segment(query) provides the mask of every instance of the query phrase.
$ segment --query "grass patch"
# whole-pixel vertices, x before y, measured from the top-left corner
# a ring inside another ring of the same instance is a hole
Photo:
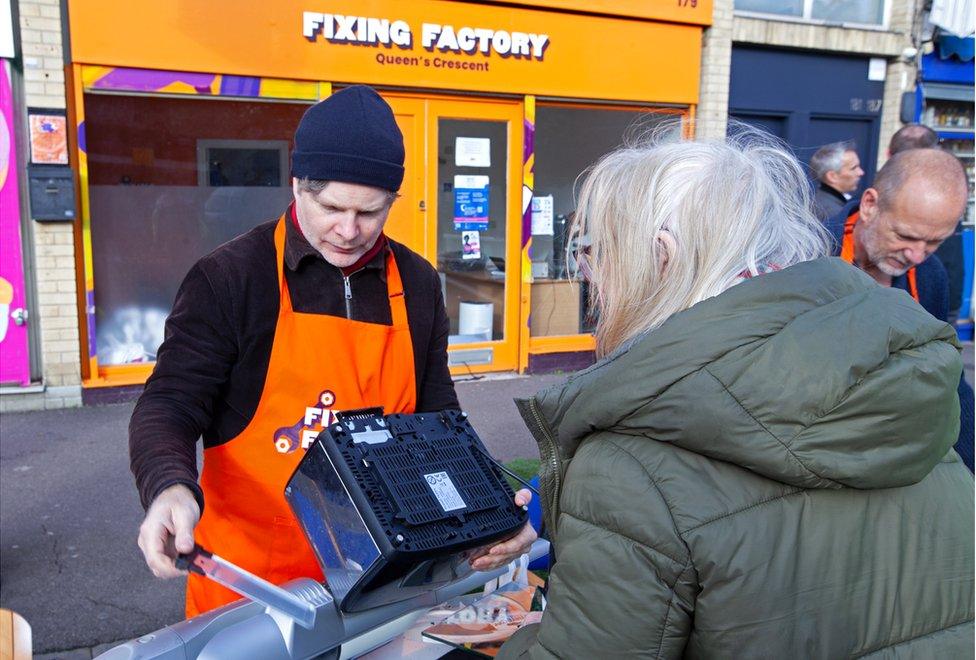
[[[534,476],[538,475],[541,462],[539,459],[519,458],[506,463],[504,466],[526,481],[530,481]],[[513,489],[517,490],[525,487],[507,475],[506,478]]]

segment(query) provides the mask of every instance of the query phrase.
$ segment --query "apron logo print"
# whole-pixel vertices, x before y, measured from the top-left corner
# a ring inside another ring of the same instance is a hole
[[[316,404],[305,408],[304,416],[292,426],[277,429],[274,434],[274,445],[277,452],[283,454],[289,454],[294,452],[299,448],[306,450],[326,426],[338,421],[334,408],[337,398],[332,390],[324,390],[319,396]]]

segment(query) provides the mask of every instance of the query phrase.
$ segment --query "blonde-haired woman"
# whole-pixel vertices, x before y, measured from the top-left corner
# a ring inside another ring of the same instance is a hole
[[[598,319],[598,364],[518,405],[542,453],[542,501],[556,559],[550,575],[549,606],[540,624],[521,630],[503,649],[503,655],[537,658],[729,657],[734,658],[973,657],[973,481],[952,449],[958,426],[959,348],[951,328],[931,317],[902,291],[878,287],[870,277],[836,259],[827,259],[824,232],[811,213],[806,179],[796,160],[777,143],[748,132],[727,142],[677,142],[626,148],[606,156],[587,176],[581,190],[576,232],[592,242],[586,258]]]

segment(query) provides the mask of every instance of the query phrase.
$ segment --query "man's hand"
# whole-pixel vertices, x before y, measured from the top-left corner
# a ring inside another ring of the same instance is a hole
[[[482,548],[475,552],[469,561],[473,569],[480,571],[488,571],[506,565],[531,549],[533,543],[537,538],[537,533],[528,521],[521,531],[516,535],[489,548]],[[521,489],[516,493],[515,503],[520,506],[526,505],[531,501],[532,495],[528,489]]]
[[[185,575],[186,571],[175,568],[175,560],[178,554],[191,552],[194,547],[193,531],[200,518],[200,510],[192,491],[184,485],[178,484],[162,490],[153,501],[140,528],[138,540],[138,544],[144,555],[147,565],[157,578],[171,578]]]

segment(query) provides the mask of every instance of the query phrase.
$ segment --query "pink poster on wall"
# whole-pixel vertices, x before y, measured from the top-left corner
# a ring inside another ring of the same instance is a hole
[[[13,119],[14,107],[10,82],[10,69],[8,61],[0,59],[0,385],[28,385],[30,380],[26,305],[22,251],[19,196],[17,174],[18,170]]]

